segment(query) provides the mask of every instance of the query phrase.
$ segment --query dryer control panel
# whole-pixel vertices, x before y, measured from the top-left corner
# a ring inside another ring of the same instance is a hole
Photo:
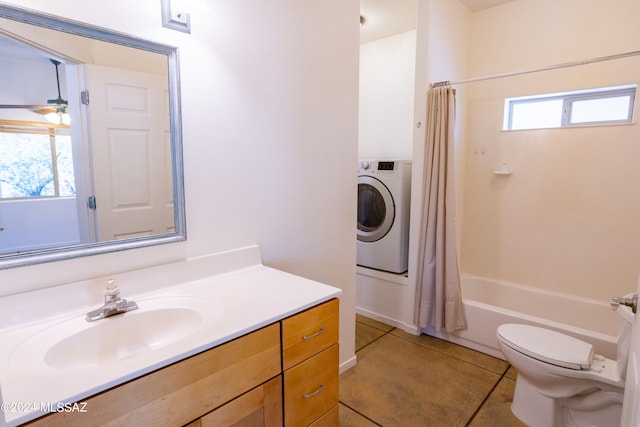
[[[358,165],[359,169],[367,171],[367,170],[374,171],[392,171],[396,170],[396,161],[360,161]]]
[[[382,170],[389,171],[394,170],[395,166],[395,162],[391,161],[379,161],[378,164],[378,170]]]

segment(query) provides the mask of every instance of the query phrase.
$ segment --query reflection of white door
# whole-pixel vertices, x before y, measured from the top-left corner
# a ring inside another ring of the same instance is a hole
[[[170,140],[170,124],[168,106],[168,82],[167,77],[99,66],[87,65],[86,70],[86,82],[89,93],[89,115],[93,166],[94,192],[96,200],[96,220],[99,241],[127,238],[174,231],[174,221]]]
[[[628,364],[627,375],[625,383],[625,391],[621,426],[629,427],[633,426],[635,427],[640,426],[640,322],[638,322],[638,314],[636,313],[632,330],[631,347]],[[640,295],[640,281],[639,279],[637,291]]]

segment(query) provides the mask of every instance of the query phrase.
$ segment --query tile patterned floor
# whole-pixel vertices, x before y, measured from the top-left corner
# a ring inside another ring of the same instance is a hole
[[[494,427],[525,426],[511,413],[510,406],[515,384],[515,371],[504,361],[427,335],[415,336],[374,320],[358,315],[356,326],[356,352],[358,359],[357,365],[340,376],[340,426],[346,427],[397,426],[406,427],[447,426]]]

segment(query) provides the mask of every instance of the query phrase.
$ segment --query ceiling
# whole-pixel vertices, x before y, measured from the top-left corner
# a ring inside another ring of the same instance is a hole
[[[0,35],[0,52],[2,52],[2,57],[0,61],[15,62],[40,62],[44,64],[50,64],[48,57],[44,54],[39,52],[34,49],[29,48],[24,45],[4,37]]]
[[[509,2],[514,0],[458,0],[468,8],[474,12],[492,7]]]
[[[365,20],[364,24],[361,29],[361,43],[366,43],[375,40],[411,30],[416,27],[416,13],[418,0],[360,0],[361,10],[361,14]],[[509,2],[514,0],[459,0],[461,3],[474,12]]]

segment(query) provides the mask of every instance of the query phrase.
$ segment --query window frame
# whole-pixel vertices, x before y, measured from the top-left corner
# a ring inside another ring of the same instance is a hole
[[[505,114],[503,122],[503,130],[511,131],[522,130],[549,129],[583,126],[591,126],[615,124],[627,124],[633,122],[635,107],[635,101],[637,85],[633,84],[631,85],[619,86],[577,91],[508,98],[505,99]],[[513,111],[515,105],[528,104],[532,103],[553,100],[563,100],[562,113],[560,125],[555,127],[537,127],[513,129]],[[624,96],[629,96],[629,101],[627,114],[627,118],[618,120],[606,120],[583,122],[571,122],[571,115],[573,103],[577,101],[595,100],[599,99],[623,97]]]

